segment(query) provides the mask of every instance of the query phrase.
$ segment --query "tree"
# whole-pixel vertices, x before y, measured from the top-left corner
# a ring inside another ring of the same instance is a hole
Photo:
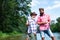
[[[0,31],[4,32],[9,33],[14,31],[25,32],[25,29],[26,27],[24,27],[25,26],[25,22],[26,22],[26,17],[24,17],[31,12],[30,7],[27,5],[30,4],[31,1],[28,0],[0,0],[0,4],[2,5],[0,6]],[[22,12],[23,12],[23,16],[19,14],[22,14]],[[23,11],[19,13],[19,11]],[[23,4],[21,5],[21,3]],[[24,5],[22,6],[22,5]],[[18,2],[19,1],[19,2]],[[25,4],[26,3],[26,4]]]
[[[55,20],[57,20],[56,26],[59,33],[60,31],[60,17],[59,17]]]
[[[17,7],[17,3],[16,0],[2,0],[1,7],[2,12],[1,10],[0,24],[0,30],[3,32],[11,32],[15,30],[13,29],[17,30],[15,28],[17,27],[18,28],[19,23],[18,25],[19,21],[18,22],[19,17],[19,13],[15,10],[17,10],[16,7]]]
[[[18,6],[20,9],[19,8],[20,18],[21,16],[20,21],[20,30],[21,28],[22,32],[25,32],[26,31],[26,27],[25,22],[26,24],[26,19],[27,15],[29,15],[31,13],[30,6],[28,6],[32,0],[18,0],[19,5]]]
[[[52,20],[50,26],[51,26],[51,30],[54,32],[56,32],[57,31],[56,24],[54,20]]]
[[[56,19],[59,24],[60,22],[60,17],[59,17]]]

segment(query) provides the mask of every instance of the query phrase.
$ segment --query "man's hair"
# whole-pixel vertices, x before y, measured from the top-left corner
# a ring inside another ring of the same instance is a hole
[[[39,10],[43,10],[44,12],[44,8],[39,8]]]

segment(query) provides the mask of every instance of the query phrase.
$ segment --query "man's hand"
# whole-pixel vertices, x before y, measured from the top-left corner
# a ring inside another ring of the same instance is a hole
[[[29,26],[29,23],[26,23],[27,26]]]
[[[49,22],[42,22],[42,24],[47,24]]]
[[[40,25],[41,24],[47,24],[49,22],[40,22],[36,23]]]

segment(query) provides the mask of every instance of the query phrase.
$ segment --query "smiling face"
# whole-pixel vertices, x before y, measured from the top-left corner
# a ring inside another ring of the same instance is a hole
[[[35,18],[37,16],[34,14],[30,17]]]
[[[32,14],[31,12],[31,17],[34,18],[38,15],[34,12]]]

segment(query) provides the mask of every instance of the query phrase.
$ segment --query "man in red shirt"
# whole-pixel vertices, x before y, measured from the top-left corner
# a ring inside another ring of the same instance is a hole
[[[44,8],[39,8],[40,14],[40,16],[38,18],[37,23],[41,26],[39,27],[42,39],[43,40],[44,40],[44,36],[45,32],[50,38],[51,36],[52,40],[55,40],[54,36],[50,29],[50,16],[44,13]]]

